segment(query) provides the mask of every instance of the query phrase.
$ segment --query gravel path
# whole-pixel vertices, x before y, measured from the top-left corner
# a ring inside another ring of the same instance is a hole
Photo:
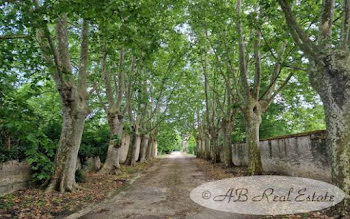
[[[192,201],[189,196],[190,191],[197,186],[210,180],[196,165],[193,161],[195,158],[176,152],[152,166],[143,176],[139,178],[129,187],[117,195],[108,202],[79,218],[87,219],[98,218],[172,218],[214,218],[252,218],[247,216],[216,211],[202,207]]]

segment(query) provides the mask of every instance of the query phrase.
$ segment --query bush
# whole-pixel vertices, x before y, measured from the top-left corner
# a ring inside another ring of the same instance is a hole
[[[21,161],[25,159],[25,154],[22,147],[17,147],[8,149],[1,147],[0,148],[0,163],[6,162],[12,160],[17,160]]]
[[[32,135],[27,136],[28,143],[30,141],[31,148],[26,151],[27,161],[31,167],[32,173],[32,179],[34,183],[39,184],[46,184],[50,179],[54,172],[54,161],[57,145],[52,142],[43,134],[38,133],[36,136]]]
[[[196,143],[195,138],[191,135],[188,141],[187,153],[191,154],[195,154]]]
[[[89,157],[94,157],[99,156],[101,160],[101,162],[105,162],[108,147],[109,137],[110,139],[108,125],[98,125],[91,123],[87,123],[85,130],[82,137],[82,141],[79,152],[79,158],[83,161],[87,161],[85,160]]]
[[[86,181],[85,175],[83,173],[79,168],[77,171],[76,169],[75,175],[75,179],[77,183],[85,183]]]
[[[182,146],[182,142],[181,138],[175,129],[171,128],[165,128],[161,130],[157,137],[158,143],[158,148],[159,154],[163,154],[164,153],[168,154],[176,150],[180,150]]]

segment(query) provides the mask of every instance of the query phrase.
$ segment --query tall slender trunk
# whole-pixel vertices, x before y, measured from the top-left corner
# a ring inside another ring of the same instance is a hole
[[[202,152],[201,148],[202,142],[201,138],[199,137],[199,133],[196,137],[196,156],[197,158],[201,158],[202,156]]]
[[[226,167],[231,167],[233,166],[232,159],[232,147],[231,136],[233,129],[234,123],[231,119],[227,118],[223,120],[223,124],[224,140],[223,146],[224,154],[224,163]]]
[[[262,112],[261,112],[259,103],[255,102],[257,103],[250,103],[246,109],[244,113],[246,124],[246,144],[248,148],[248,159],[249,163],[248,166],[248,170],[250,175],[258,175],[262,174],[262,165],[259,144],[259,130],[262,118],[261,117]]]
[[[108,123],[110,127],[110,138],[109,143],[106,160],[103,166],[99,172],[102,173],[108,173],[117,174],[120,167],[119,159],[120,157],[120,148],[122,144],[123,124],[123,116],[119,114],[114,112],[110,112],[109,114],[108,112]]]
[[[49,192],[56,189],[62,192],[69,191],[73,191],[77,186],[75,179],[75,174],[77,159],[86,118],[89,112],[88,108],[86,103],[76,104],[74,102],[70,102],[68,98],[63,101],[63,122],[61,134],[58,149],[56,153],[55,163],[56,165],[55,169],[55,173],[52,178],[47,190]]]
[[[214,163],[219,163],[220,161],[220,153],[218,143],[218,134],[215,129],[214,131],[211,132],[210,145],[211,162]]]
[[[146,159],[147,148],[148,146],[149,136],[146,134],[145,134],[141,136],[142,141],[141,139],[140,150],[140,154],[139,158],[140,162],[144,162]]]
[[[209,135],[206,135],[205,137],[205,141],[204,145],[205,145],[204,157],[206,160],[210,160],[211,159],[211,155],[210,151],[211,145],[210,145],[211,143]]]

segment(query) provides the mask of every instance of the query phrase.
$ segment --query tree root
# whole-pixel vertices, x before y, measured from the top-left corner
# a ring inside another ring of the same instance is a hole
[[[103,166],[98,172],[98,174],[106,174],[117,175],[121,172],[120,167],[121,166],[112,165],[114,166],[109,167]]]
[[[92,189],[87,188],[80,186],[76,183],[73,185],[73,188],[77,190],[88,191],[92,191]]]

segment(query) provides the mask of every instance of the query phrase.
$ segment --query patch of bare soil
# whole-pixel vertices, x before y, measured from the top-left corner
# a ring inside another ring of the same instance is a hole
[[[0,198],[0,218],[62,218],[91,204],[98,203],[112,195],[120,187],[134,174],[146,170],[156,161],[154,160],[139,164],[139,163],[132,167],[128,166],[122,166],[121,174],[117,175],[102,175],[94,173],[89,173],[85,175],[86,181],[85,183],[81,183],[80,185],[88,190],[78,190],[68,193],[62,193],[56,192],[50,193],[46,193],[41,189],[32,187],[25,190],[20,190]]]

